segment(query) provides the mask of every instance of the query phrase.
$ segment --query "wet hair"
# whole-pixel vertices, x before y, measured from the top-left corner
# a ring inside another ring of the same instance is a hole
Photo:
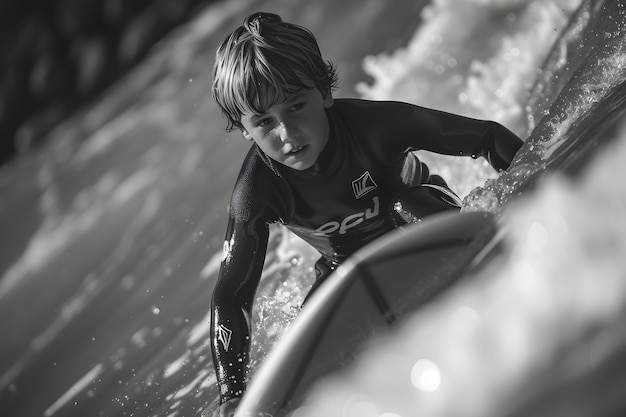
[[[335,68],[331,62],[323,60],[316,38],[309,30],[301,26],[285,22],[276,14],[257,12],[245,18],[243,24],[224,39],[217,50],[213,73],[212,94],[228,120],[228,131],[237,128],[242,129],[241,118],[244,113],[262,114],[274,104],[283,100],[289,95],[299,90],[317,88],[325,98],[339,85]]]

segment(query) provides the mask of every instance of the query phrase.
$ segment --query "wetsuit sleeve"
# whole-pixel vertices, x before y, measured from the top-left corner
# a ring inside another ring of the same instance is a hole
[[[211,345],[218,383],[220,390],[221,403],[242,395],[245,389],[245,377],[250,345],[250,318],[253,300],[261,275],[268,239],[268,226],[260,219],[253,219],[249,221],[239,221],[231,215],[224,244],[222,264],[212,299],[211,336]]]
[[[262,161],[257,151],[252,148],[245,161],[234,189],[230,204],[228,224],[224,244],[222,261],[217,282],[213,292],[210,337],[214,364],[222,403],[242,395],[245,388],[245,380],[250,344],[250,316],[255,295],[261,276],[267,248],[270,224],[286,218],[289,210],[283,197],[287,194],[275,176]]]
[[[483,157],[497,170],[503,170],[508,168],[514,156],[523,144],[522,140],[507,128],[496,122],[492,121],[474,119],[454,114],[404,103],[394,102],[385,102],[377,105],[378,109],[378,120],[385,120],[384,128],[378,128],[377,136],[386,138],[384,141],[377,140],[375,146],[385,147],[380,152],[402,153],[411,150],[425,150],[448,155]]]

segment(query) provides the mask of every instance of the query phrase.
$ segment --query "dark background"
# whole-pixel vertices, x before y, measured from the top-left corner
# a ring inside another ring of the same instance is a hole
[[[193,17],[199,10],[215,0],[0,0],[0,164],[4,164],[18,153],[22,152],[39,142],[52,127],[74,110],[100,94],[114,81],[139,62],[162,37],[177,26]]]

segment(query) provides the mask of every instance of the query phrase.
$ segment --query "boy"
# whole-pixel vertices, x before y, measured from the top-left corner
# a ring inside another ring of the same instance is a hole
[[[250,339],[249,319],[266,252],[269,224],[279,221],[322,253],[316,265],[316,288],[343,260],[367,243],[408,221],[445,210],[460,208],[460,201],[440,176],[429,175],[428,168],[409,151],[421,149],[449,155],[484,156],[496,170],[506,169],[523,142],[509,130],[494,122],[476,120],[399,102],[377,102],[354,99],[334,99],[331,92],[337,87],[337,76],[332,64],[323,60],[315,38],[306,28],[284,22],[275,14],[255,13],[224,40],[217,50],[213,77],[213,95],[228,119],[229,129],[239,129],[245,138],[254,142],[245,159],[233,192],[220,274],[213,295],[211,327],[211,344],[221,396],[221,413],[234,408],[245,388],[245,375]]]

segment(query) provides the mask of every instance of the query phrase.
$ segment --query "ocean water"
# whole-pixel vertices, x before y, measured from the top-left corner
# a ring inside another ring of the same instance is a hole
[[[501,122],[527,141],[510,170],[498,176],[482,161],[420,154],[433,170],[445,176],[464,200],[464,209],[496,212],[507,234],[506,251],[483,271],[376,341],[353,367],[325,382],[296,415],[397,417],[458,414],[482,416],[510,414],[598,415],[623,399],[612,387],[625,381],[623,374],[606,370],[624,350],[623,316],[626,296],[623,260],[626,254],[626,187],[620,182],[625,177],[626,127],[623,116],[626,73],[626,8],[623,1],[543,0],[435,0],[415,16],[415,34],[401,46],[363,59],[362,66],[371,79],[359,81],[357,94],[370,99],[394,99]],[[0,171],[0,206],[2,245],[0,268],[0,416],[98,415],[184,416],[206,414],[217,407],[218,395],[208,342],[210,294],[219,267],[228,196],[247,144],[215,133],[223,120],[208,98],[212,52],[220,34],[246,13],[261,6],[304,21],[336,57],[348,52],[332,25],[346,19],[329,3],[231,1],[215,6],[168,39],[148,61],[96,104],[54,131],[48,144]],[[288,330],[313,279],[312,266],[317,255],[297,237],[275,227],[253,316],[251,379],[276,341]],[[359,9],[359,18],[374,21],[384,10],[379,1],[370,1]],[[365,36],[354,30],[346,44],[362,43]],[[415,2],[402,2],[413,11]]]

